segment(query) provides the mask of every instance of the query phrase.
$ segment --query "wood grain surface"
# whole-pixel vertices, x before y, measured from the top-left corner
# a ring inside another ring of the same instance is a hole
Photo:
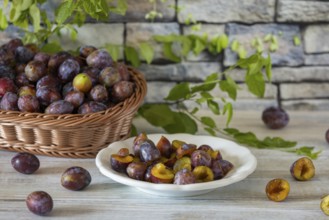
[[[318,159],[314,161],[316,169],[316,175],[311,181],[303,182],[294,181],[289,172],[290,165],[301,156],[272,150],[261,150],[249,148],[257,158],[258,164],[256,171],[243,181],[224,187],[203,195],[190,197],[172,198],[162,197],[146,194],[134,188],[119,184],[104,176],[97,169],[94,159],[69,159],[38,156],[40,160],[40,169],[34,174],[28,175],[20,174],[13,169],[10,162],[15,152],[0,151],[0,219],[39,219],[43,218],[30,213],[27,209],[25,199],[29,193],[38,190],[43,190],[49,193],[54,201],[54,209],[46,219],[112,219],[154,219],[158,220],[167,219],[208,219],[317,219],[329,219],[320,209],[321,196],[329,194],[329,147],[324,138],[325,131],[329,128],[329,112],[289,112],[290,120],[289,126],[281,130],[268,130],[261,121],[259,112],[252,112],[244,111],[235,113],[232,126],[244,131],[254,131],[259,137],[272,136],[279,136],[298,141],[299,145],[314,145],[323,151]],[[83,191],[69,191],[61,186],[60,179],[63,172],[70,166],[81,166],[87,169],[92,175],[92,184]],[[265,193],[265,186],[272,178],[284,178],[290,182],[291,190],[287,199],[282,202],[273,202],[268,200]],[[149,133],[161,132],[161,129],[151,127],[141,119],[135,119],[134,124],[140,129]]]

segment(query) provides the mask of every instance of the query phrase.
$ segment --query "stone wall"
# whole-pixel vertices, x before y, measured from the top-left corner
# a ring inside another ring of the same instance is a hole
[[[237,109],[262,109],[270,105],[281,105],[286,109],[329,110],[329,0],[205,0],[169,0],[165,3],[158,2],[158,10],[163,13],[163,18],[152,23],[145,20],[145,14],[152,9],[147,0],[127,0],[129,5],[126,16],[111,15],[107,23],[96,23],[92,21],[88,24],[78,29],[79,34],[77,42],[73,43],[65,39],[61,40],[65,49],[74,48],[83,44],[91,44],[101,48],[105,43],[135,45],[146,41],[152,44],[155,49],[155,62],[150,65],[142,64],[139,68],[145,75],[148,82],[148,94],[145,101],[152,103],[162,102],[171,87],[177,82],[186,81],[197,83],[213,72],[221,72],[237,61],[237,55],[228,47],[221,55],[213,56],[205,52],[197,56],[191,54],[181,63],[172,63],[165,59],[162,53],[161,46],[152,40],[152,36],[156,34],[199,34],[208,33],[209,37],[227,33],[231,42],[235,39],[244,44],[249,54],[254,53],[249,44],[254,37],[262,38],[269,33],[278,35],[279,49],[271,54],[273,63],[273,83],[268,85],[264,99],[257,99],[248,93],[243,82],[243,71],[235,70],[231,74],[234,79],[241,84],[241,89],[238,94],[238,101],[234,104]],[[202,23],[201,31],[196,32],[192,31],[189,26],[185,26],[185,20],[192,14],[194,19]],[[50,14],[58,6],[58,1],[49,1],[46,7]],[[16,33],[12,28],[6,33],[0,33],[2,41]],[[175,5],[184,8],[180,12],[176,12],[168,6]],[[298,37],[301,41],[301,45],[294,45],[293,37]],[[217,97],[226,96],[219,91],[214,91]],[[120,58],[125,59],[122,50]]]

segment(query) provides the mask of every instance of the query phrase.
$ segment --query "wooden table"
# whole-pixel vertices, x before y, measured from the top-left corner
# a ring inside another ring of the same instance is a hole
[[[305,145],[316,145],[323,151],[318,159],[314,161],[316,168],[316,175],[311,181],[305,182],[294,181],[289,172],[289,166],[301,156],[272,150],[259,150],[250,148],[253,154],[257,157],[258,163],[256,171],[243,181],[216,190],[210,193],[194,197],[176,198],[159,197],[143,193],[134,188],[122,185],[111,180],[101,174],[96,167],[93,159],[74,159],[52,158],[44,156],[38,156],[41,164],[40,168],[35,174],[29,175],[20,174],[13,169],[10,162],[15,153],[0,150],[0,219],[36,219],[41,218],[29,212],[25,204],[25,197],[33,191],[43,190],[52,195],[55,207],[48,218],[55,219],[135,219],[220,219],[329,219],[320,209],[321,197],[329,193],[329,147],[324,138],[324,133],[329,127],[329,112],[289,112],[291,120],[287,128],[280,130],[268,130],[260,120],[260,112],[249,112],[243,111],[235,114],[232,126],[244,131],[254,131],[259,137],[272,136],[279,136],[299,142],[299,146]],[[81,166],[89,170],[92,176],[92,184],[83,191],[68,191],[60,185],[60,178],[64,170],[72,166]],[[268,181],[274,178],[284,178],[290,182],[291,190],[288,198],[283,202],[273,202],[268,200],[265,193],[265,187]],[[136,119],[134,123],[138,127],[150,133],[161,132],[161,130],[145,124],[143,120]]]

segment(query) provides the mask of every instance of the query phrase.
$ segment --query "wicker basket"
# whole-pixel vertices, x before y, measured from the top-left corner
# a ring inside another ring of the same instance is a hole
[[[54,115],[39,113],[25,113],[14,111],[0,111],[0,149],[19,152],[27,152],[40,155],[44,155],[57,157],[80,158],[94,158],[99,151],[110,143],[127,138],[130,134],[132,120],[134,115],[143,101],[147,89],[146,82],[142,74],[134,69],[130,68],[132,79],[135,83],[135,91],[133,95],[124,101],[104,111],[85,115],[77,114]]]

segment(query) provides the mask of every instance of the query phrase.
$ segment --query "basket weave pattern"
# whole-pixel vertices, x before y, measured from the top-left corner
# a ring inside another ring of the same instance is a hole
[[[19,152],[27,152],[35,154],[58,157],[79,158],[91,158],[95,157],[98,151],[115,141],[126,139],[130,134],[132,120],[143,100],[146,94],[147,89],[146,82],[142,74],[134,69],[130,68],[132,81],[135,81],[135,90],[132,96],[110,108],[105,111],[85,115],[77,114],[54,115],[39,113],[26,113],[15,111],[4,111],[0,110],[0,149]]]

